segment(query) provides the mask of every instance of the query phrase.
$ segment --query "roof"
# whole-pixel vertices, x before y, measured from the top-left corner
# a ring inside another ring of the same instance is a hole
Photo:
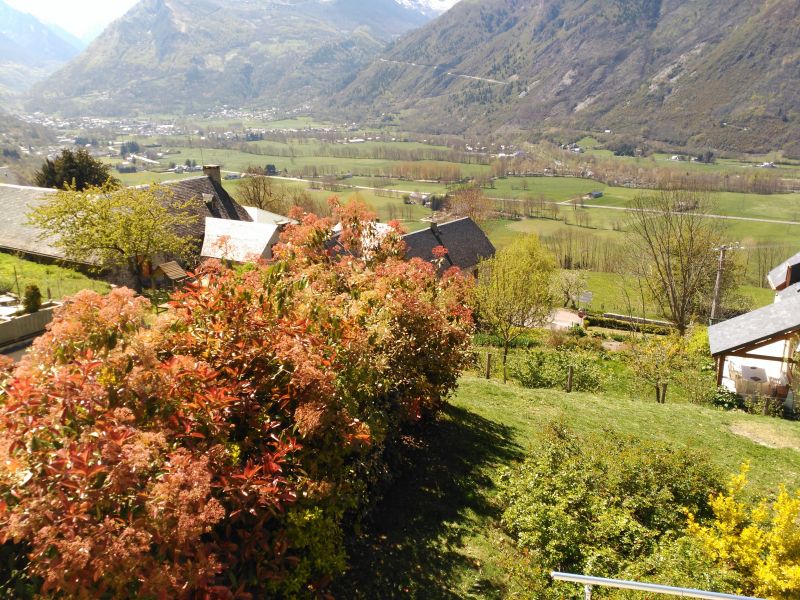
[[[780,289],[786,285],[790,269],[795,266],[800,265],[800,253],[798,253],[788,259],[770,271],[767,276],[767,280],[773,289]]]
[[[407,245],[406,259],[417,257],[427,261],[434,261],[433,249],[439,246],[444,246],[448,250],[447,261],[443,267],[456,266],[464,270],[472,269],[483,259],[493,257],[496,251],[494,246],[480,227],[469,216],[442,224],[432,224],[429,229],[407,234],[403,238]]]
[[[0,248],[24,252],[30,254],[60,259],[64,257],[63,251],[54,247],[51,243],[39,240],[40,229],[27,224],[28,213],[35,208],[44,204],[48,195],[55,193],[53,189],[4,184],[0,184]]]
[[[193,224],[178,228],[179,233],[188,237],[203,239],[205,232],[205,224],[204,219],[209,218],[249,222],[253,220],[245,209],[234,200],[221,185],[216,184],[210,177],[204,175],[182,180],[164,182],[163,186],[168,188],[173,192],[175,201],[187,201],[194,198],[202,201],[193,210],[198,217]]]
[[[709,327],[708,333],[711,352],[713,356],[734,352],[754,346],[800,329],[800,294],[783,296],[778,302]]]
[[[178,281],[189,277],[188,273],[175,261],[169,261],[171,262],[164,263],[158,266],[155,270],[156,272],[160,271],[167,278],[174,281]]]
[[[253,222],[281,225],[297,224],[297,221],[286,216],[275,213],[254,207],[242,206],[251,218]]]
[[[269,224],[246,222],[225,219],[205,218],[205,235],[201,253],[201,257],[230,260],[243,263],[265,258],[271,258],[271,246],[278,241],[279,227],[274,224]]]

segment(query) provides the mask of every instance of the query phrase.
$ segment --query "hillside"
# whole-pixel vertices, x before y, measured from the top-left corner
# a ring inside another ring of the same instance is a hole
[[[0,91],[21,92],[30,87],[34,82],[42,79],[64,64],[79,53],[80,48],[59,32],[39,21],[31,15],[15,10],[0,0]]]
[[[344,114],[357,115],[367,111],[387,121],[386,113],[401,118],[405,126],[435,132],[468,132],[546,130],[553,127],[587,130],[605,130],[666,141],[675,144],[762,151],[792,144],[800,130],[800,73],[797,58],[796,32],[800,23],[800,0],[539,0],[464,0],[439,19],[401,39],[335,97],[334,106]]]
[[[499,525],[501,513],[497,500],[497,486],[502,466],[513,466],[541,441],[546,424],[557,421],[579,432],[602,432],[633,435],[704,453],[724,474],[735,473],[743,462],[750,461],[752,486],[761,494],[772,494],[782,482],[792,489],[800,485],[800,427],[796,423],[681,404],[658,405],[644,400],[592,394],[567,394],[552,390],[529,390],[464,376],[444,416],[416,445],[405,476],[391,488],[373,516],[371,525],[350,549],[356,565],[336,587],[343,597],[358,599],[415,597],[445,600],[460,598],[539,598],[529,587],[528,571],[533,561],[516,547]],[[567,590],[570,598],[578,598],[579,586]],[[752,432],[758,432],[772,441],[768,444]],[[603,598],[623,596],[607,592]]]
[[[171,113],[200,110],[219,105],[301,106],[330,91],[355,70],[371,61],[391,40],[428,20],[420,11],[401,6],[393,0],[373,0],[368,3],[349,0],[143,0],[120,19],[112,24],[84,53],[33,91],[29,107],[65,113],[126,114],[137,111]]]

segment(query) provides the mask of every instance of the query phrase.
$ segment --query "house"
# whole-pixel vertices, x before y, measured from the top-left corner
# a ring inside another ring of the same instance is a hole
[[[47,197],[57,192],[52,189],[0,184],[0,251],[13,252],[37,260],[53,262],[64,261],[65,257],[62,250],[54,246],[54,240],[40,239],[41,231],[28,223],[28,214],[35,208],[47,202]],[[197,250],[194,261],[201,259],[199,251],[205,236],[205,218],[250,222],[254,219],[223,189],[219,166],[204,166],[204,175],[178,181],[166,182],[162,185],[171,191],[175,200],[182,201],[193,199],[202,200],[192,209],[197,217],[193,223],[179,228],[178,232],[187,238],[194,240]],[[108,278],[116,283],[128,283],[118,280],[117,274],[109,274]],[[71,263],[78,268],[89,267],[93,265]]]
[[[453,266],[459,267],[462,271],[475,273],[478,263],[483,259],[493,257],[496,251],[492,243],[476,222],[467,216],[450,222],[440,224],[432,223],[430,228],[404,235],[403,239],[407,245],[406,259],[420,258],[426,261],[434,261],[433,249],[442,245],[448,251],[440,271],[444,271]]]
[[[787,406],[793,406],[794,400],[790,388],[798,335],[800,335],[800,253],[789,259],[771,271],[766,278],[776,292],[775,303],[709,327],[708,331],[711,353],[716,362],[717,383],[743,396],[760,396],[785,401]]]
[[[587,193],[584,197],[584,199],[588,200],[592,200],[602,198],[605,194],[601,191],[594,191]]]
[[[788,259],[770,271],[767,275],[767,280],[773,290],[780,291],[795,284],[800,283],[800,253],[798,253]]]
[[[414,204],[418,204],[424,206],[426,205],[431,195],[430,193],[424,193],[415,191],[409,195],[410,203]]]

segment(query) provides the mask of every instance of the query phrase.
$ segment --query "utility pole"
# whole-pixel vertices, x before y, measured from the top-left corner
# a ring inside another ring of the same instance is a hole
[[[721,287],[724,270],[725,258],[728,251],[740,249],[740,245],[738,242],[733,244],[725,244],[715,250],[719,251],[719,259],[714,291],[712,302],[710,318],[710,324],[714,324],[716,321],[721,302]]]

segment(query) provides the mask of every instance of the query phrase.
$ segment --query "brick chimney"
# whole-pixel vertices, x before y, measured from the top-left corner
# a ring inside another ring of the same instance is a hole
[[[218,185],[222,186],[221,169],[219,165],[203,165],[203,173],[207,176]]]

